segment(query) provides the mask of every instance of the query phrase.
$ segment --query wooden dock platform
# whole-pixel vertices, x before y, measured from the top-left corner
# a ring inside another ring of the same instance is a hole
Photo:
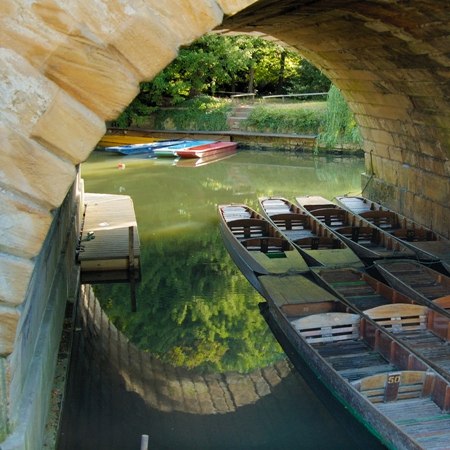
[[[132,282],[139,281],[141,276],[140,257],[140,244],[136,219],[132,200],[129,196],[121,195],[97,194],[85,193],[84,198],[85,208],[78,257],[81,269],[81,283],[121,282]]]

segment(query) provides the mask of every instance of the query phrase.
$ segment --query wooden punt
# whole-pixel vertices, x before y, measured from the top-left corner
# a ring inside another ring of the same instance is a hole
[[[293,346],[296,352],[340,401],[390,448],[401,449],[443,449],[450,441],[450,383],[418,355],[369,317],[354,312],[337,299],[327,302],[321,300],[331,293],[307,289],[295,290],[291,297],[285,287],[288,283],[283,281],[286,277],[262,275],[260,279],[268,303],[260,309],[269,324],[274,324]],[[287,276],[286,282],[294,278],[307,279],[304,275]]]
[[[193,146],[188,148],[177,150],[176,154],[181,158],[201,158],[213,156],[218,155],[232,154],[236,152],[238,144],[236,142],[220,141],[214,141],[216,142],[211,142],[200,145]]]
[[[338,204],[386,231],[401,240],[415,252],[421,261],[441,261],[444,266],[450,270],[450,241],[439,235],[429,228],[425,227],[402,215],[385,207],[378,203],[363,197],[347,196],[337,196],[336,200]]]
[[[375,268],[388,283],[397,290],[420,302],[432,301],[436,305],[450,311],[450,277],[442,274],[416,261],[408,260],[398,260],[396,261],[375,261]]]
[[[129,135],[105,134],[97,144],[98,147],[104,147],[124,145],[138,144],[156,142],[162,139],[143,136]]]
[[[178,142],[174,141],[169,145],[165,146],[160,146],[159,148],[155,148],[154,153],[157,157],[167,157],[174,158],[178,156],[177,152],[183,150],[188,150],[192,148],[206,144],[210,144],[216,142],[212,140],[178,140]]]
[[[233,157],[237,153],[224,152],[223,154],[219,153],[211,156],[207,156],[199,158],[178,158],[175,163],[175,166],[180,167],[191,167],[193,168],[211,164]]]
[[[450,312],[429,300],[421,302],[413,299],[365,273],[352,269],[320,269],[313,272],[322,286],[359,312],[369,317],[392,333],[404,344],[410,349],[415,352],[446,378],[450,381]]]
[[[305,261],[293,244],[282,235],[268,220],[246,205],[240,204],[218,205],[220,224],[220,230],[223,238],[224,244],[235,263],[255,288],[262,293],[258,278],[259,274],[280,274],[299,273],[308,271],[308,267]]]
[[[302,197],[297,197],[296,201],[301,208],[319,222],[334,232],[366,263],[370,264],[375,260],[389,258],[416,258],[415,252],[401,241],[359,216],[319,196],[304,196]]]
[[[127,156],[130,155],[151,154],[160,149],[165,148],[180,142],[179,138],[174,140],[161,140],[153,142],[145,143],[134,144],[106,147],[105,146],[104,151],[115,154]]]
[[[308,264],[313,267],[317,266],[336,267],[344,266],[349,267],[363,267],[363,263],[349,247],[336,234],[306,213],[296,205],[284,198],[280,197],[265,197],[258,199],[264,214],[277,229],[298,248],[301,253]]]

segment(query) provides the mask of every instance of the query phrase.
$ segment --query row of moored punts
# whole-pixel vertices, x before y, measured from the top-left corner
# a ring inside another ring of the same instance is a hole
[[[254,287],[266,300],[261,309],[269,324],[288,339],[298,353],[332,392],[391,449],[450,449],[450,276],[450,246],[448,240],[396,213],[360,197],[338,197],[337,204],[316,196],[296,197],[296,203],[276,197],[260,198],[261,214],[243,204],[219,205],[220,226],[224,243],[233,260]]]
[[[192,159],[193,158],[202,158],[221,157],[235,153],[237,148],[237,143],[227,141],[176,139],[174,140],[155,140],[148,142],[123,145],[110,146],[104,147],[104,151],[114,154],[125,156],[136,155],[147,155],[150,157],[175,157]]]

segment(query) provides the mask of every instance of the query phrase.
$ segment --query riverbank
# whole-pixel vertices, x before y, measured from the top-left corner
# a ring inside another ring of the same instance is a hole
[[[219,98],[205,95],[186,100],[175,107],[154,106],[146,113],[137,110],[132,115],[121,115],[122,119],[126,116],[128,120],[120,120],[110,123],[110,126],[132,129],[182,133],[190,132],[222,134],[241,133],[242,138],[248,138],[242,144],[258,147],[303,149],[317,153],[350,153],[361,151],[362,139],[353,114],[338,89],[332,86],[324,101],[308,100],[286,96],[279,98]],[[282,137],[314,136],[314,145],[301,145],[281,142],[280,146],[270,142],[273,136]],[[318,94],[304,94],[305,98]],[[255,136],[265,137],[256,140]]]
[[[105,136],[115,135],[124,136],[138,136],[159,139],[172,139],[176,138],[197,139],[208,139],[238,142],[240,148],[257,149],[274,149],[281,148],[297,152],[302,152],[326,154],[335,154],[363,156],[365,152],[356,145],[343,145],[339,148],[321,148],[318,144],[317,135],[310,134],[282,133],[268,133],[232,130],[212,131],[172,130],[154,130],[136,127],[128,128],[121,128],[109,127]],[[102,141],[100,141],[98,146],[102,146]]]

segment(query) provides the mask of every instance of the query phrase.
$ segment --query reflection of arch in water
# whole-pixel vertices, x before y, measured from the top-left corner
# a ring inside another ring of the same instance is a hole
[[[280,361],[273,366],[253,371],[249,374],[230,373],[201,375],[182,368],[178,368],[165,364],[133,345],[111,322],[101,307],[90,286],[83,286],[80,305],[81,317],[85,331],[96,338],[91,340],[101,351],[103,357],[108,359],[111,366],[115,368],[122,378],[127,390],[140,396],[146,404],[161,411],[168,412],[174,411],[199,414],[216,414],[231,412],[242,406],[254,403],[271,392],[290,371],[287,360]]]

